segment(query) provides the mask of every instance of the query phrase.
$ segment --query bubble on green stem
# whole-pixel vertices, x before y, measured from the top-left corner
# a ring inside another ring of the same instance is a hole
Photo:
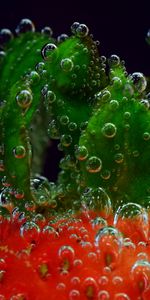
[[[116,126],[112,123],[105,123],[103,127],[102,128],[102,132],[105,137],[109,138],[113,138],[116,134],[117,130]]]
[[[18,146],[16,146],[13,150],[13,151],[15,158],[19,158],[20,159],[24,158],[26,154],[26,150],[25,150],[24,146],[20,145]]]
[[[23,109],[25,109],[29,107],[31,105],[33,97],[32,96],[31,92],[27,90],[22,90],[21,93],[20,91],[16,97],[17,104]]]
[[[46,44],[42,49],[41,52],[42,56],[44,59],[45,60],[49,60],[49,62],[52,56],[53,52],[53,51],[57,49],[57,46],[55,44],[50,43]]]

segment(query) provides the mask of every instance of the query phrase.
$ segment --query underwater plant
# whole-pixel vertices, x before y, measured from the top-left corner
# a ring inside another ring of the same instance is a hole
[[[150,81],[140,71],[128,75],[124,63],[115,53],[108,58],[99,55],[99,42],[94,40],[86,25],[74,22],[71,28],[71,37],[62,34],[55,40],[51,27],[44,27],[41,32],[36,32],[34,24],[28,19],[22,19],[14,34],[8,29],[1,29],[0,35],[0,176],[0,300],[39,300],[60,299],[117,300],[150,300],[150,188],[149,184],[150,170],[149,165],[150,155]],[[63,152],[57,182],[51,182],[41,174],[42,162],[46,145],[49,139],[59,140],[58,149]],[[147,35],[147,41],[150,45],[150,30]]]

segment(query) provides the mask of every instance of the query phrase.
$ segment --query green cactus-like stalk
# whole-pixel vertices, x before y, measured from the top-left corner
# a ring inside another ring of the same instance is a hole
[[[78,209],[85,195],[85,191],[87,187],[95,191],[100,187],[104,189],[111,201],[113,209],[118,207],[121,203],[136,202],[148,207],[150,197],[149,180],[150,140],[149,81],[140,73],[127,74],[124,65],[116,55],[112,55],[108,61],[103,57],[99,56],[97,45],[90,34],[87,26],[76,22],[71,26],[72,34],[69,38],[62,35],[56,41],[44,33],[34,32],[33,24],[28,20],[21,22],[21,29],[18,35],[14,39],[8,30],[2,30],[0,35],[2,46],[0,66],[0,97],[1,101],[0,114],[1,128],[0,132],[1,189],[6,198],[10,198],[14,207],[18,206],[21,210],[34,211],[41,211],[59,209],[63,210],[71,208]],[[64,157],[60,163],[61,170],[56,185],[34,173],[40,169],[44,146],[43,142],[48,140],[43,130],[47,128],[49,138],[60,140],[59,148],[64,152]],[[29,30],[24,30],[23,23],[29,23]],[[110,71],[106,73],[106,65]],[[38,146],[34,146],[35,142]]]

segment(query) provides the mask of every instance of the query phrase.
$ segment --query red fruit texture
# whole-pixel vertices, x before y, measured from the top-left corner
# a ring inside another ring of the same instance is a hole
[[[76,300],[80,299],[85,300],[105,300],[109,299],[114,300],[150,300],[150,262],[149,222],[146,223],[137,217],[129,218],[120,218],[114,226],[114,217],[112,213],[106,220],[101,212],[86,211],[69,217],[64,217],[52,219],[47,219],[38,214],[34,220],[29,221],[19,217],[15,217],[8,219],[0,218],[0,300],[67,300]]]

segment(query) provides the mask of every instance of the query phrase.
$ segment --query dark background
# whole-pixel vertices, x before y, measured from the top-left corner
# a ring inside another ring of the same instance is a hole
[[[34,23],[37,29],[39,30],[46,26],[50,26],[53,30],[55,38],[62,33],[70,34],[70,26],[75,21],[86,24],[94,35],[95,39],[100,41],[100,53],[107,57],[113,54],[119,55],[121,59],[125,59],[127,70],[130,73],[138,71],[142,72],[146,75],[150,75],[150,47],[148,47],[145,41],[146,34],[150,26],[150,1],[141,0],[133,1],[116,1],[96,0],[84,1],[80,0],[61,1],[57,0],[21,1],[6,1],[2,0],[0,4],[0,28],[8,28],[14,30],[22,18],[30,18]],[[60,156],[56,149],[56,143],[54,143],[52,148],[47,151],[47,158],[44,169],[44,174],[52,180],[56,179],[58,168],[58,163]]]

